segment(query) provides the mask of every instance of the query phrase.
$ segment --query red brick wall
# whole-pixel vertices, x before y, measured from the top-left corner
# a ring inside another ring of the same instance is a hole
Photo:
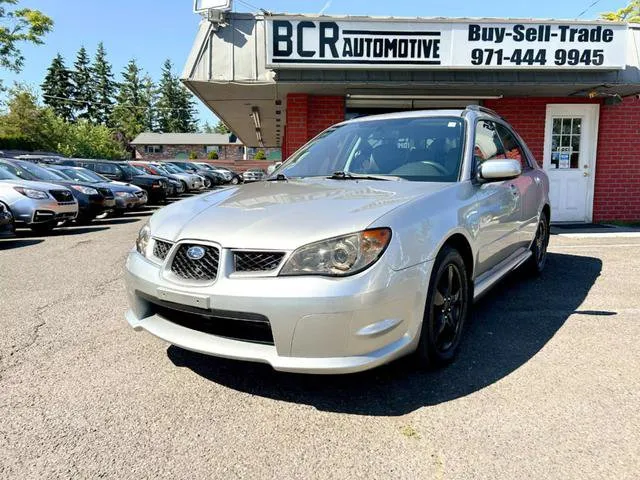
[[[345,100],[343,96],[314,96],[306,94],[287,94],[287,122],[283,145],[283,159],[285,159],[309,140],[328,127],[345,119]]]
[[[628,97],[621,105],[601,105],[599,125],[593,215],[593,220],[599,222],[611,220],[634,221],[640,220],[640,100]],[[544,136],[546,105],[550,103],[601,103],[600,100],[569,98],[505,98],[505,99],[486,101],[484,105],[495,110],[506,118],[522,136],[540,164],[543,160]]]
[[[601,106],[594,201],[594,221],[620,220],[625,221],[640,221],[640,101],[636,98],[627,98],[622,104]]]

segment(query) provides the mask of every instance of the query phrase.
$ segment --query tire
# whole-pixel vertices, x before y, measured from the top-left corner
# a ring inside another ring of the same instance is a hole
[[[239,179],[237,177],[233,177],[231,181],[231,184],[235,185],[239,184]]]
[[[29,225],[30,230],[35,233],[40,234],[44,234],[49,233],[56,227],[57,223],[57,221],[53,221],[49,222],[33,224]]]
[[[536,276],[541,274],[546,264],[547,256],[547,252],[550,236],[549,220],[545,212],[542,212],[540,218],[535,237],[530,249],[531,249],[532,254],[526,264],[526,268],[530,274]]]
[[[431,275],[419,343],[416,353],[418,366],[427,369],[433,369],[443,367],[451,363],[456,357],[470,305],[470,284],[463,259],[459,252],[453,248],[445,246],[437,256]]]
[[[208,177],[204,177],[204,184],[206,189],[210,189],[212,186],[212,181]]]
[[[181,180],[181,183],[183,187],[183,192],[181,193],[188,193],[189,191],[189,190],[188,186],[186,182]]]

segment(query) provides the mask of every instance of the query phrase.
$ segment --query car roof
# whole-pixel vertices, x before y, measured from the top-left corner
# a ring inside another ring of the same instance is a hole
[[[383,114],[366,116],[360,117],[342,122],[339,125],[377,121],[405,119],[433,118],[442,117],[458,117],[463,118],[467,116],[475,116],[490,117],[494,119],[499,119],[503,120],[501,116],[494,111],[482,106],[476,105],[470,105],[465,108],[418,110],[395,112]]]

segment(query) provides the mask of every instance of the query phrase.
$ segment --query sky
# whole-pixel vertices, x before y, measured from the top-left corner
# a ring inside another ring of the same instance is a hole
[[[162,63],[168,58],[174,62],[176,74],[181,72],[193,43],[200,17],[193,12],[193,0],[19,0],[19,6],[41,10],[55,21],[54,30],[44,38],[46,44],[39,46],[23,45],[22,50],[26,60],[23,71],[16,75],[1,69],[0,76],[6,87],[17,81],[38,88],[52,59],[58,52],[62,54],[68,66],[72,65],[79,47],[85,46],[92,57],[99,41],[103,41],[118,80],[126,63],[132,58],[155,79],[159,78]],[[391,1],[371,0],[308,0],[304,2],[281,0],[234,0],[234,10],[254,12],[261,8],[276,13],[314,13],[383,16],[551,18],[573,19],[586,10],[581,19],[594,19],[602,12],[616,10],[624,6],[628,0],[600,0],[593,6],[594,0],[398,0]],[[213,125],[217,120],[206,107],[198,102],[201,125],[206,121]]]

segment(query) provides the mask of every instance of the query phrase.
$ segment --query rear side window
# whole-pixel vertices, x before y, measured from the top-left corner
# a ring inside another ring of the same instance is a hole
[[[480,120],[476,127],[474,149],[474,159],[477,166],[487,160],[502,159],[506,158],[504,149],[496,128],[496,124],[494,122],[484,120]]]
[[[102,174],[109,174],[113,175],[117,174],[117,169],[115,165],[103,163],[99,163],[101,164],[95,164],[95,171]]]
[[[505,149],[506,158],[512,159],[520,161],[523,170],[529,169],[530,167],[528,163],[523,149],[511,131],[502,125],[497,124],[497,129]]]

